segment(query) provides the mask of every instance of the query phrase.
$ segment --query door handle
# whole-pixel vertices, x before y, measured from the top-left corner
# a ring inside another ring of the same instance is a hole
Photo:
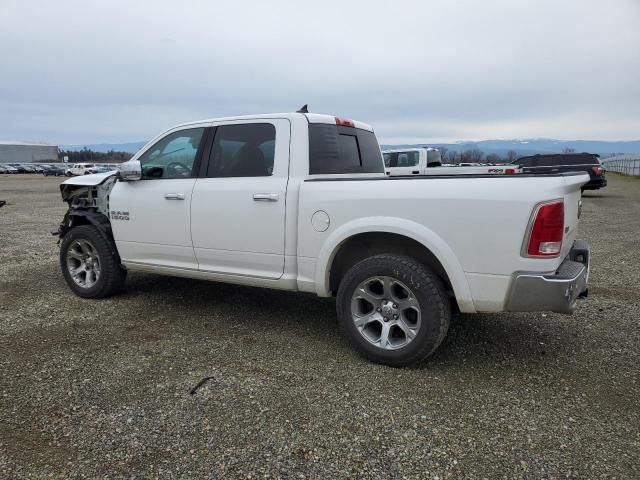
[[[256,201],[265,201],[274,202],[278,201],[279,197],[279,194],[275,193],[257,193],[253,194],[253,200]]]
[[[181,193],[167,193],[163,196],[168,200],[183,200],[185,199],[185,195]]]

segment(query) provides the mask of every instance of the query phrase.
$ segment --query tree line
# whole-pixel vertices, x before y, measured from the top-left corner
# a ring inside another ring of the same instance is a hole
[[[69,151],[61,150],[61,158],[68,156],[68,163],[120,163],[128,160],[133,156],[131,153],[111,150],[107,152],[96,152],[85,147],[81,150],[77,151]]]
[[[466,163],[514,163],[520,156],[516,150],[508,150],[504,156],[496,153],[491,153],[487,155],[481,150],[477,148],[460,151],[449,150],[447,147],[437,147],[441,154],[442,162],[451,164]],[[566,147],[561,149],[561,154],[576,153],[576,148]],[[605,158],[609,156],[622,155],[622,154],[611,153],[602,157]]]
[[[449,150],[448,148],[444,147],[437,148],[440,152],[443,163],[455,164],[462,163],[513,163],[519,156],[516,150],[508,150],[504,156],[495,153],[491,153],[487,155],[481,150],[477,148],[460,151]]]

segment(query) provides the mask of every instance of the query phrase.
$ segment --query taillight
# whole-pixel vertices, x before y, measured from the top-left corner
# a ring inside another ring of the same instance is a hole
[[[603,171],[603,168],[600,166],[594,166],[591,168],[595,175],[598,176],[602,175]]]
[[[507,174],[515,174],[515,169],[514,169],[509,168],[505,169],[504,173]]]
[[[527,247],[527,256],[534,257],[550,257],[559,256],[562,246],[564,230],[564,204],[562,200],[542,204],[537,207],[534,215]]]
[[[340,126],[349,127],[355,127],[354,123],[352,120],[335,117],[336,125]]]

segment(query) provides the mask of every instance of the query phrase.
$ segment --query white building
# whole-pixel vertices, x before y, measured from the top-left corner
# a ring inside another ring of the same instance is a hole
[[[44,143],[7,141],[0,141],[0,163],[21,163],[54,162],[58,161],[58,146]]]

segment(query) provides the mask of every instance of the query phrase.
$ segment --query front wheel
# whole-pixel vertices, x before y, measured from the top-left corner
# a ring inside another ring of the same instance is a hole
[[[71,229],[65,236],[61,243],[60,254],[60,264],[66,282],[73,291],[79,296],[87,298],[100,298],[109,296],[118,291],[123,287],[126,277],[126,271],[121,267],[115,247],[112,242],[108,240],[92,225],[82,225]]]
[[[407,366],[423,360],[434,352],[446,336],[451,317],[450,304],[442,281],[426,266],[410,257],[398,255],[384,254],[368,258],[353,266],[346,274],[340,284],[337,297],[338,318],[342,329],[356,351],[371,361],[395,367]]]

